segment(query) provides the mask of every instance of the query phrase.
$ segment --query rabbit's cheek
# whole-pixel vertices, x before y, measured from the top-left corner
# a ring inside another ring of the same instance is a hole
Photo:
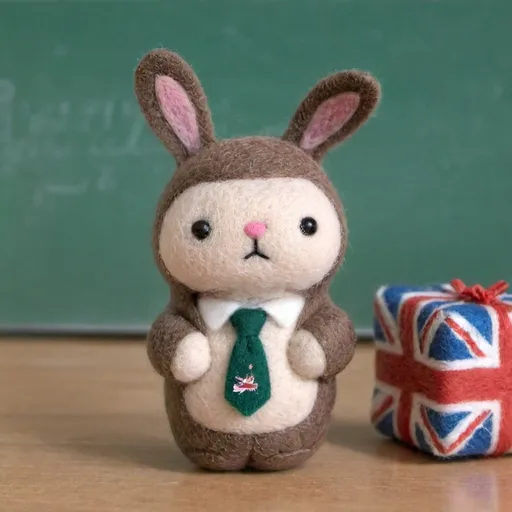
[[[344,232],[334,206],[324,193],[307,179],[273,178],[272,179],[238,180],[200,184],[188,189],[176,199],[164,216],[159,237],[159,254],[162,262],[173,277],[193,290],[201,292],[217,290],[254,295],[277,293],[287,290],[304,290],[319,282],[330,272],[340,254]]]

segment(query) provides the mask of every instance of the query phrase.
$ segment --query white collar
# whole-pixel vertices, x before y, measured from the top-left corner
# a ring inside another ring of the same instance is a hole
[[[303,308],[305,302],[303,297],[296,295],[270,300],[259,303],[246,303],[235,301],[204,297],[198,300],[198,307],[200,312],[207,327],[214,331],[219,330],[229,319],[236,310],[243,308],[261,308],[279,324],[283,328],[291,327],[297,320]]]

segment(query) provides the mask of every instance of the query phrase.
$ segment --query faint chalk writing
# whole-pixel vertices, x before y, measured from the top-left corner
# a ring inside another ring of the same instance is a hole
[[[79,195],[83,193],[87,190],[88,186],[88,182],[81,182],[83,183],[65,185],[67,184],[48,184],[44,186],[44,191],[51,195],[60,195],[64,196],[73,195]]]
[[[15,95],[15,86],[9,80],[5,79],[0,79],[0,102],[9,102],[13,100]]]
[[[15,85],[8,80],[4,79],[0,79],[0,144],[9,144],[12,136],[12,117],[11,106],[15,96]]]
[[[109,166],[103,166],[101,169],[99,178],[98,178],[96,183],[96,187],[99,192],[106,192],[110,190],[115,188],[116,182],[114,175],[113,168]]]
[[[86,193],[89,187],[89,183],[86,181],[78,183],[66,184],[46,184],[36,188],[32,195],[32,204],[35,208],[39,208],[43,203],[46,197],[51,196],[77,196]]]
[[[67,47],[61,44],[57,44],[54,48],[53,51],[53,55],[56,57],[63,57],[67,55],[68,55],[69,52]]]
[[[9,79],[0,79],[0,172],[15,172],[20,165],[27,164],[34,160],[55,160],[89,158],[116,159],[126,157],[142,157],[165,152],[164,148],[150,133],[138,106],[134,100],[118,98],[72,100],[64,98],[59,102],[41,102],[16,98],[16,87]]]

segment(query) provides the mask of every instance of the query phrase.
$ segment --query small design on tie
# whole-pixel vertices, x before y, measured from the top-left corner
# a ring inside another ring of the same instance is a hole
[[[259,336],[267,318],[265,310],[260,309],[239,309],[231,316],[230,320],[236,332],[237,337],[233,347],[227,370],[225,388],[225,399],[244,416],[250,416],[262,407],[270,398],[270,378],[265,351]]]
[[[256,383],[254,375],[250,374],[243,378],[236,376],[235,378],[237,382],[233,385],[233,392],[238,393],[243,393],[246,391],[255,391],[258,387],[258,383]],[[252,370],[253,366],[251,363],[249,366],[249,370]]]

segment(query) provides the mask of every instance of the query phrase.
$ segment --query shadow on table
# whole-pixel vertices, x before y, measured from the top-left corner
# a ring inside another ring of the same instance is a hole
[[[30,417],[11,418],[10,430],[22,436],[36,439],[52,450],[67,451],[88,457],[102,459],[120,463],[149,467],[158,470],[185,473],[194,472],[195,469],[178,449],[170,432],[166,435],[164,428],[155,434],[155,425],[159,424],[162,418],[146,418],[139,415],[126,415],[121,423],[106,421],[105,417],[94,416],[84,417],[77,421],[76,416],[58,415],[36,420]]]
[[[172,438],[166,439],[152,438],[141,433],[129,439],[124,438],[121,443],[114,438],[110,439],[106,438],[97,439],[94,444],[80,443],[67,444],[66,448],[71,449],[83,455],[104,458],[123,463],[128,463],[138,466],[144,466],[163,471],[169,471],[183,473],[192,473],[197,471],[173,443]]]
[[[345,420],[333,419],[327,435],[327,442],[340,446],[347,450],[406,464],[419,465],[432,464],[436,463],[432,458],[422,453],[397,442],[385,438],[376,432],[372,425],[368,423]]]

